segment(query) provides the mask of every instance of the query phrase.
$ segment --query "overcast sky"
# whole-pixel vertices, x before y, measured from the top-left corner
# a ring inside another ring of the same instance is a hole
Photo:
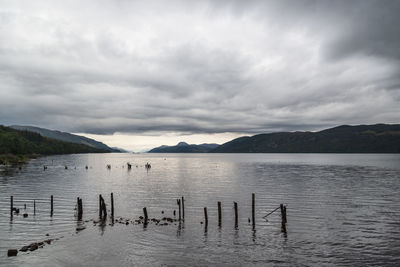
[[[32,125],[88,135],[108,144],[136,151],[164,144],[174,144],[181,140],[191,143],[214,142],[222,143],[238,136],[277,131],[317,130],[342,124],[400,123],[400,1],[354,1],[304,1],[300,0],[286,1],[130,1],[126,0],[78,1],[36,1],[0,0],[0,124]]]

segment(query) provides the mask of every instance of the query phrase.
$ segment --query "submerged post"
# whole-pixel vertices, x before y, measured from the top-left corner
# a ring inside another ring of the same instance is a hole
[[[51,195],[51,208],[50,215],[52,218],[53,214],[53,195]]]
[[[100,193],[99,198],[99,217],[102,218],[102,197]]]
[[[106,204],[103,197],[102,198],[102,210],[103,208],[102,212],[105,220],[107,217],[107,213]]]
[[[235,229],[239,228],[238,227],[238,207],[237,202],[234,202],[234,206],[235,218]]]
[[[183,221],[185,219],[185,215],[184,202],[184,198],[183,195],[181,199],[182,211],[182,215]]]
[[[205,221],[205,225],[207,228],[208,224],[208,220],[207,207],[204,207],[204,211]]]
[[[281,216],[281,229],[283,233],[286,233],[286,223],[285,212],[285,208],[283,204],[280,204]]]
[[[286,205],[283,206],[283,210],[284,214],[283,212],[284,216],[284,221],[286,225],[287,222],[287,218],[286,214],[287,216],[286,211]]]
[[[221,227],[222,216],[221,212],[222,214],[221,202],[218,202],[218,226]]]
[[[10,196],[10,215],[13,216],[13,196]]]
[[[113,193],[111,193],[111,213],[112,221],[114,221],[114,202]]]
[[[36,203],[34,199],[34,216],[36,213]]]
[[[255,227],[255,193],[252,193],[252,224],[254,230]]]
[[[144,225],[147,225],[148,221],[148,216],[146,207],[143,208],[144,216]]]
[[[179,208],[179,221],[181,221],[181,203],[180,199],[177,199],[177,204]]]

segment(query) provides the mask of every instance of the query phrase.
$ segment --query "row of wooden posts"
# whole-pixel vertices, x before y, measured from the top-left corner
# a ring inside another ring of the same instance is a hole
[[[265,217],[280,209],[281,213],[282,232],[286,232],[287,217],[286,212],[286,206],[280,203],[280,206],[271,212],[264,216]],[[101,194],[99,196],[99,216],[101,220],[107,218],[107,210],[105,201]],[[184,197],[182,195],[181,199],[177,199],[178,211],[178,220],[181,221],[185,219]],[[77,216],[78,220],[82,219],[83,212],[83,208],[82,199],[78,197],[77,200]],[[252,193],[252,214],[251,219],[253,230],[255,227],[255,195],[256,194]],[[222,203],[218,200],[218,226],[222,228]],[[236,201],[234,204],[235,228],[238,228],[238,205]],[[114,200],[113,193],[111,193],[111,216],[113,222],[114,220]],[[208,216],[207,207],[204,207],[204,221],[206,228],[208,225]],[[144,218],[144,224],[148,224],[148,215],[147,208],[145,207],[143,208]],[[13,216],[14,207],[13,204],[13,195],[10,198],[11,205],[10,212],[11,216]],[[50,215],[52,218],[53,214],[53,194],[51,197],[50,204],[51,202]],[[36,202],[34,199],[34,214],[36,214]],[[176,215],[175,212],[174,210],[174,215]]]

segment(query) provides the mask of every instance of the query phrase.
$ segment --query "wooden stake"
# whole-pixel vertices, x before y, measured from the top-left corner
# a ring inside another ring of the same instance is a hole
[[[113,193],[111,193],[111,213],[112,221],[114,221],[114,202]]]
[[[184,198],[183,195],[181,199],[182,209],[182,213],[183,221],[185,219],[185,215],[184,202]]]
[[[144,216],[144,225],[147,225],[148,221],[148,216],[146,207],[143,208]]]
[[[181,203],[180,199],[177,199],[177,204],[179,208],[179,221],[181,221]]]
[[[53,214],[53,195],[51,195],[51,210],[50,215],[52,218]]]
[[[103,197],[102,198],[102,206],[103,212],[102,210],[104,217],[105,220],[107,217],[107,213],[106,204]]]
[[[36,213],[36,203],[34,199],[34,216]]]
[[[99,198],[99,217],[102,218],[102,197],[100,193]]]
[[[205,225],[207,228],[208,222],[208,220],[207,207],[204,207],[204,211],[205,221]]]
[[[255,227],[255,195],[256,194],[252,193],[252,224],[254,230]]]
[[[235,229],[239,228],[238,227],[238,207],[237,202],[234,202],[234,206],[235,218]]]
[[[13,196],[11,196],[10,199],[10,215],[13,216]]]
[[[221,227],[222,225],[221,220],[222,222],[222,216],[221,212],[222,214],[221,202],[218,202],[218,226]]]

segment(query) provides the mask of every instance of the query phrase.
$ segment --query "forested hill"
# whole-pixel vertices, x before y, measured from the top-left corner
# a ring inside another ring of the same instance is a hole
[[[85,145],[66,142],[44,137],[37,133],[26,131],[21,131],[0,125],[0,154],[26,155],[33,154],[47,155],[58,154],[88,153],[104,153],[110,151],[95,148]]]
[[[115,148],[111,148],[101,142],[86,137],[64,132],[42,128],[30,126],[13,125],[9,127],[17,130],[24,131],[24,130],[37,133],[45,137],[62,141],[72,143],[82,144],[99,149],[106,150],[112,152],[120,152],[120,150]]]
[[[332,128],[317,132],[281,132],[277,133],[261,134],[250,137],[241,137],[221,145],[210,152],[223,153],[400,153],[400,124],[377,124],[375,125],[365,125],[351,126],[345,125]]]

